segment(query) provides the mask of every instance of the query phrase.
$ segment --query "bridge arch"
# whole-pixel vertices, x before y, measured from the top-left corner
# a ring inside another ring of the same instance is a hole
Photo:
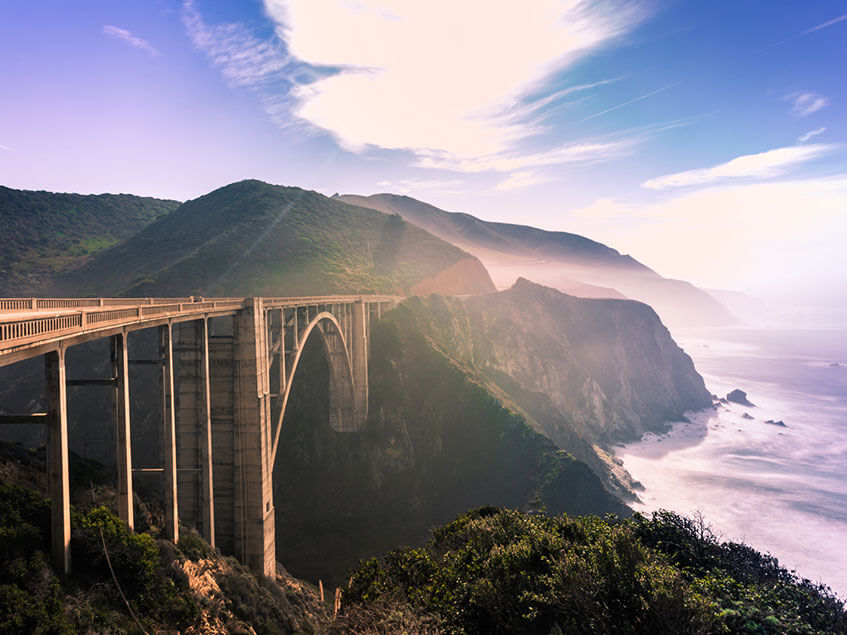
[[[274,417],[274,431],[271,455],[271,466],[275,461],[286,411],[295,376],[308,340],[314,334],[319,337],[328,363],[330,379],[329,396],[329,421],[331,428],[339,432],[356,431],[361,427],[366,416],[366,404],[360,403],[354,382],[354,369],[351,353],[352,349],[336,316],[327,311],[322,311],[315,316],[297,338],[296,352],[286,369],[286,382],[285,389]]]

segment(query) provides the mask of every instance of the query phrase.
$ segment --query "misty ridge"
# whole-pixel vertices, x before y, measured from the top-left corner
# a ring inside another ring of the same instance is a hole
[[[101,421],[110,399],[94,388],[75,389],[68,397],[74,511],[73,550],[96,554],[96,527],[110,527],[104,540],[119,554],[118,576],[144,570],[128,599],[146,627],[239,630],[357,632],[385,628],[419,632],[601,632],[641,625],[650,632],[734,632],[747,627],[842,632],[845,607],[829,588],[798,577],[744,544],[721,541],[704,522],[667,512],[632,515],[645,490],[615,453],[619,445],[671,431],[671,423],[717,407],[694,363],[668,330],[739,325],[740,321],[718,298],[740,304],[747,300],[663,277],[633,258],[584,236],[492,222],[442,210],[404,195],[334,196],[252,180],[230,184],[185,203],[121,195],[59,195],[2,188],[0,210],[5,229],[31,231],[36,222],[43,241],[17,240],[4,251],[1,295],[57,297],[220,297],[394,294],[406,298],[370,326],[369,415],[360,432],[338,433],[328,425],[331,372],[324,349],[313,339],[305,343],[272,473],[278,567],[276,581],[263,581],[186,527],[178,544],[137,542],[145,536],[163,537],[164,514],[159,476],[138,474],[135,504],[139,533],[127,532],[114,515],[114,429]],[[41,588],[36,576],[52,576],[39,544],[49,533],[38,491],[45,460],[39,431],[3,425],[4,497],[4,523],[22,523],[14,544],[29,560],[7,551],[6,561],[18,567],[7,581],[15,592],[42,604],[5,613],[23,628],[78,629],[101,623],[120,630],[131,625],[115,593],[96,586],[108,574],[99,555],[73,575],[83,594],[71,602],[64,582]],[[139,463],[155,464],[165,450],[154,403],[159,400],[156,374],[137,370],[132,391],[132,446]],[[32,360],[0,368],[0,403],[8,413],[44,408],[43,366]],[[68,359],[75,376],[102,376],[107,355],[102,341],[76,346]],[[131,356],[156,356],[156,339],[142,331],[130,342]],[[127,236],[116,236],[113,228],[130,210],[136,220]],[[179,347],[184,331],[174,328]]]

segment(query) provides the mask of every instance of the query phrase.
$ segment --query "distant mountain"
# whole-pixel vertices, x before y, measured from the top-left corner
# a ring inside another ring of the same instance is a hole
[[[0,186],[0,234],[3,238],[0,254],[0,296],[37,295],[48,287],[55,276],[79,266],[106,249],[124,240],[178,207],[180,202],[122,194],[87,195],[18,190]]]
[[[395,215],[347,204],[312,191],[249,180],[231,184],[184,204],[123,243],[112,248],[58,282],[57,290],[68,294],[185,295],[287,295],[341,293],[427,293],[470,294],[495,290],[487,271],[476,258]]]
[[[475,255],[485,264],[498,288],[507,288],[520,276],[560,290],[585,297],[627,297],[643,301],[653,306],[665,322],[678,326],[726,324],[735,320],[718,300],[687,282],[665,278],[628,255],[623,255],[610,247],[576,234],[547,231],[528,226],[484,221],[468,214],[447,212],[410,197],[391,194],[378,194],[371,196],[346,195],[337,197],[342,201],[400,215],[407,220]]]

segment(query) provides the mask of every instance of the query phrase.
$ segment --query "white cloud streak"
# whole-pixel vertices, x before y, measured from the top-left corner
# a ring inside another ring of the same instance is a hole
[[[814,130],[812,130],[802,135],[798,139],[798,143],[803,143],[809,140],[814,137],[819,135],[826,131],[826,127],[821,127]]]
[[[499,191],[508,191],[516,189],[523,188],[549,181],[549,177],[544,176],[533,170],[526,170],[512,173],[509,177],[495,186],[495,189]]]
[[[683,81],[679,81],[665,86],[615,106],[606,109],[602,111],[589,116],[579,121],[581,123],[601,116],[629,105],[643,100],[670,89],[675,87],[683,83]]]
[[[0,149],[7,151],[11,151],[12,150],[8,147],[4,145],[0,144]]]
[[[387,180],[379,181],[376,185],[380,187],[387,188],[405,194],[421,191],[429,191],[450,192],[455,191],[465,182],[460,179],[402,179],[393,181]]]
[[[829,145],[809,145],[784,147],[756,154],[740,156],[725,163],[712,167],[692,170],[666,175],[643,182],[643,187],[650,189],[662,189],[674,187],[686,187],[742,178],[771,178],[785,173],[799,164],[817,158],[831,149]]]
[[[186,0],[183,4],[183,23],[195,47],[205,52],[214,65],[219,68],[226,79],[234,85],[238,86],[259,87],[283,80],[287,75],[290,60],[280,42],[275,39],[263,39],[256,36],[247,28],[237,23],[209,25],[204,22],[193,0]]]
[[[847,13],[837,17],[803,31],[800,35],[804,35],[812,33],[827,28],[843,21],[847,20]]]
[[[830,104],[829,98],[813,93],[797,93],[792,93],[783,97],[783,101],[790,101],[792,105],[792,113],[797,116],[804,117],[818,111]]]
[[[130,31],[111,25],[104,25],[102,29],[102,33],[107,36],[124,42],[135,48],[142,50],[153,56],[158,56],[160,52],[144,39],[133,35]]]

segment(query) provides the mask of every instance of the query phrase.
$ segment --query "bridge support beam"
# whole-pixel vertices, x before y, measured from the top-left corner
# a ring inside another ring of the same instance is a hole
[[[174,543],[179,540],[178,514],[177,477],[174,384],[172,327],[170,323],[159,327],[160,341],[160,356],[162,360],[161,393],[163,399],[162,410],[163,417],[162,434],[162,446],[164,457],[165,517],[165,536]]]
[[[272,577],[276,574],[275,530],[272,481],[270,397],[265,317],[260,298],[251,298],[244,309],[237,313],[234,326],[235,418],[235,552],[243,563],[260,573]]]
[[[70,534],[69,471],[65,358],[63,349],[45,354],[46,393],[48,405],[48,451],[47,455],[48,483],[48,490],[51,500],[51,543],[54,566],[61,575],[66,576],[70,571]]]
[[[349,342],[350,346],[354,396],[354,417],[356,429],[360,428],[367,417],[368,409],[368,349],[367,306],[361,299],[350,305],[351,312]]]
[[[212,453],[208,326],[206,318],[179,325],[178,404],[178,414],[176,422],[178,496],[179,517],[187,524],[195,526],[210,545],[215,547],[214,512],[214,491],[211,459]]]
[[[133,493],[131,447],[130,405],[129,386],[127,334],[124,333],[110,337],[112,375],[115,379],[115,387],[113,393],[113,421],[115,426],[117,481],[117,503],[119,517],[127,523],[131,530],[134,526]]]

